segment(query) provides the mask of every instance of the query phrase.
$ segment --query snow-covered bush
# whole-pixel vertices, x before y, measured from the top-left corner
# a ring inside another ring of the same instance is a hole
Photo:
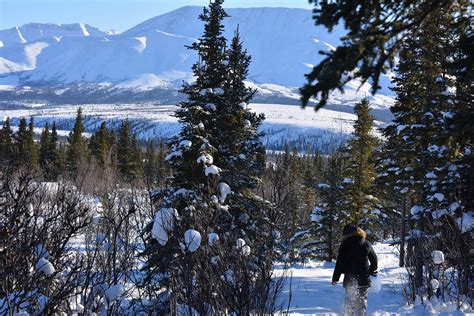
[[[42,183],[40,177],[35,175],[29,170],[18,170],[0,169],[0,176],[0,233],[0,273],[3,282],[0,294],[0,314],[6,314],[10,311],[22,310],[31,314],[55,314],[68,309],[67,301],[73,297],[83,281],[82,271],[84,267],[79,255],[74,252],[74,241],[85,232],[85,228],[92,222],[91,209],[88,202],[75,186],[65,183]],[[1,293],[9,293],[8,301],[3,298]]]

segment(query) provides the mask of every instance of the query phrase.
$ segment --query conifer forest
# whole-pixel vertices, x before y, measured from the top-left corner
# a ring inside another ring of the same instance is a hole
[[[194,58],[189,69],[193,80],[181,81],[173,115],[180,128],[170,137],[142,137],[135,122],[126,118],[99,121],[92,130],[87,125],[88,113],[78,102],[69,129],[57,117],[42,121],[22,108],[21,117],[4,117],[0,124],[0,315],[343,315],[344,295],[342,285],[331,286],[331,278],[344,238],[343,229],[348,223],[365,231],[365,239],[373,245],[379,261],[378,275],[371,278],[367,315],[472,315],[474,311],[474,62],[473,3],[467,0],[357,1],[309,0],[312,10],[307,12],[312,25],[328,32],[345,30],[336,47],[320,52],[320,61],[305,68],[295,106],[308,117],[331,108],[335,92],[343,95],[349,82],[371,86],[367,93],[351,103],[354,118],[347,136],[325,143],[324,150],[308,144],[306,148],[281,140],[283,150],[265,147],[265,115],[253,111],[252,105],[262,92],[260,87],[248,83],[255,78],[253,52],[246,48],[245,21],[230,30],[225,22],[233,18],[222,0],[210,0],[189,25],[199,25],[199,37],[185,45]],[[376,115],[373,96],[380,92],[383,76],[391,77],[390,90],[394,97],[385,121]],[[0,31],[0,67],[7,47]],[[0,104],[14,101],[0,92]],[[284,60],[274,67],[287,69]]]

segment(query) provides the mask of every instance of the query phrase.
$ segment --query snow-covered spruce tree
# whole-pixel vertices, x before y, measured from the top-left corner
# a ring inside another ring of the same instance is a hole
[[[396,85],[397,101],[392,110],[396,123],[385,130],[389,146],[395,154],[388,160],[391,167],[387,168],[384,176],[388,178],[392,173],[397,180],[394,184],[401,194],[407,194],[410,198],[412,227],[407,255],[407,265],[409,269],[412,283],[412,300],[416,295],[432,297],[436,290],[430,284],[435,268],[432,263],[431,252],[436,249],[443,250],[449,258],[450,264],[460,276],[453,279],[457,286],[442,292],[457,297],[466,292],[470,267],[466,256],[471,238],[468,226],[463,225],[464,213],[463,202],[460,198],[461,166],[466,147],[454,136],[453,129],[458,130],[453,119],[463,107],[455,106],[456,91],[452,88],[455,84],[447,62],[452,58],[452,41],[448,27],[453,15],[444,13],[440,16],[432,15],[427,18],[419,29],[411,33],[401,56],[395,81]]]
[[[354,131],[347,147],[343,149],[348,160],[345,172],[346,177],[344,181],[346,201],[346,209],[350,211],[350,221],[354,223],[359,223],[369,226],[366,228],[373,228],[379,213],[376,207],[376,199],[374,195],[375,166],[373,161],[375,148],[377,144],[377,139],[373,134],[373,126],[374,118],[370,113],[370,106],[367,99],[363,99],[354,109],[357,115],[357,119],[354,125]]]
[[[381,211],[385,216],[384,223],[388,224],[383,228],[384,234],[391,233],[393,238],[399,238],[399,264],[401,268],[405,266],[406,241],[407,225],[411,204],[416,194],[413,188],[413,180],[411,176],[411,167],[408,166],[413,158],[413,154],[410,147],[404,145],[404,141],[398,133],[395,124],[390,124],[382,129],[382,134],[385,140],[376,152],[376,170],[377,174],[375,182],[377,194],[381,201]]]
[[[272,281],[271,277],[274,252],[271,220],[275,212],[271,204],[256,196],[253,192],[264,166],[264,147],[260,142],[258,128],[263,118],[249,111],[246,107],[254,92],[243,85],[250,59],[243,50],[237,33],[232,42],[230,49],[226,49],[226,40],[223,36],[222,19],[227,16],[222,7],[222,0],[212,1],[199,17],[205,24],[204,33],[200,40],[189,47],[197,51],[199,60],[192,68],[196,79],[195,83],[183,85],[182,92],[188,95],[187,101],[181,103],[176,115],[183,126],[179,135],[170,141],[171,152],[165,159],[170,162],[173,172],[173,178],[170,186],[156,195],[158,206],[155,219],[148,232],[148,241],[143,255],[148,257],[146,283],[155,285],[156,302],[154,311],[169,312],[180,306],[188,313],[195,312],[202,314],[213,312],[233,311],[239,314],[248,314],[252,311],[268,311],[272,305]]]
[[[455,160],[460,178],[458,196],[462,203],[455,213],[456,222],[460,230],[457,235],[461,241],[456,243],[464,246],[460,252],[467,253],[466,247],[472,249],[472,241],[474,237],[474,227],[472,219],[474,215],[474,127],[474,108],[473,104],[474,94],[474,60],[472,54],[473,33],[472,22],[472,12],[468,7],[460,5],[456,11],[457,22],[453,41],[452,58],[448,59],[449,63],[450,74],[455,78],[455,89],[453,104],[452,119],[447,122],[448,127],[445,132],[453,138],[458,145],[458,153]],[[460,293],[466,293],[474,283],[473,271],[474,267],[474,256],[458,256],[461,274],[459,280]]]
[[[215,154],[215,164],[222,169],[219,186],[221,197],[220,203],[224,205],[227,184],[232,191],[226,202],[228,206],[227,212],[222,210],[218,218],[215,232],[219,234],[221,258],[231,255],[217,264],[219,270],[227,276],[220,279],[221,304],[225,304],[227,308],[239,314],[248,314],[253,311],[271,313],[275,307],[275,290],[272,278],[272,268],[276,253],[274,237],[278,235],[274,226],[279,213],[270,203],[255,195],[254,191],[265,168],[265,148],[259,139],[261,135],[257,130],[264,118],[264,115],[257,115],[248,109],[247,105],[254,94],[253,90],[245,86],[244,81],[247,76],[250,58],[244,50],[237,29],[227,52],[228,60],[228,74],[223,88],[225,103],[217,107],[216,114],[222,120],[217,127],[212,144],[217,150]],[[229,282],[228,273],[232,273],[233,282]]]

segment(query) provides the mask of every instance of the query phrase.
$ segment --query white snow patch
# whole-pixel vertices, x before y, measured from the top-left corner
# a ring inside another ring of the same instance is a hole
[[[457,202],[453,202],[453,204],[452,202],[449,208],[451,212],[455,212],[460,206],[461,205]]]
[[[312,222],[318,222],[322,219],[321,218],[319,214],[321,212],[321,208],[320,207],[316,207],[314,208],[313,209],[311,215],[310,213],[311,221]]]
[[[412,215],[416,215],[423,211],[423,207],[419,205],[415,205],[411,208],[410,212]]]
[[[163,88],[165,89],[174,87],[170,83],[167,77],[163,75],[159,76],[153,73],[143,73],[136,75],[132,75],[125,80],[116,85],[117,88],[126,89],[133,89],[139,91],[145,91],[150,90],[156,88]]]
[[[251,252],[251,248],[247,245],[244,245],[241,249],[243,255],[245,256],[249,256]]]
[[[43,257],[41,257],[36,264],[36,270],[39,272],[41,272],[49,276],[53,275],[55,273],[55,269],[53,265],[46,259]]]
[[[183,140],[179,143],[179,147],[188,148],[190,148],[192,146],[192,142],[189,140]]]
[[[90,34],[87,29],[84,23],[79,23],[79,26],[82,32],[83,36],[90,36]]]
[[[430,201],[436,200],[440,202],[444,200],[444,194],[437,192],[439,193],[436,193],[430,197]]]
[[[209,233],[208,236],[208,244],[211,246],[218,242],[219,240],[219,236],[218,234],[213,232],[214,233]]]
[[[444,263],[444,254],[443,252],[438,250],[434,250],[431,255],[434,263],[438,265]]]
[[[113,284],[115,285],[111,285],[105,292],[105,295],[106,299],[110,302],[117,300],[123,293],[124,290],[121,284]]]
[[[201,234],[197,231],[193,229],[189,229],[184,233],[185,249],[190,250],[188,251],[194,252],[198,249],[201,243]]]
[[[344,178],[342,182],[342,183],[347,184],[352,184],[353,182],[353,180],[349,178]]]
[[[212,165],[205,168],[205,175],[208,176],[212,174],[213,175],[217,175],[222,171],[221,168],[218,167],[214,165]]]
[[[199,158],[198,156],[197,163],[209,164],[212,165],[213,161],[213,157],[211,155],[207,154],[202,154]]]
[[[182,151],[180,150],[176,150],[178,151],[174,151],[169,154],[165,157],[166,162],[167,161],[171,160],[176,157],[182,157]]]
[[[236,245],[238,249],[239,247],[239,249],[245,246],[246,244],[245,240],[241,238],[238,238],[236,241]]]
[[[178,214],[176,209],[170,208],[162,208],[156,213],[152,231],[152,237],[156,239],[162,246],[166,245],[168,238],[168,234],[174,227],[174,221],[176,217],[177,219]]]
[[[141,36],[143,37],[138,37],[132,38],[138,41],[138,45],[134,47],[137,51],[137,52],[142,53],[143,51],[147,46],[147,37],[145,36]]]
[[[204,107],[206,110],[215,111],[217,110],[215,109],[217,109],[215,105],[211,103],[209,103],[204,106]]]
[[[404,125],[397,125],[396,130],[397,128],[397,135],[398,135],[408,126]]]
[[[218,186],[219,194],[220,192],[219,202],[224,205],[227,195],[231,194],[231,190],[230,186],[226,183],[222,182],[220,182]]]
[[[465,233],[473,230],[474,228],[474,213],[470,212],[468,213],[463,213],[463,215],[462,216],[457,218],[456,221],[462,233]]]

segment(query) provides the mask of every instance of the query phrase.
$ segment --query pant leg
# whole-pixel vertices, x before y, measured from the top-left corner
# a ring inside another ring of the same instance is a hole
[[[356,311],[356,315],[359,316],[366,316],[368,297],[368,287],[359,287],[358,290]]]
[[[356,311],[357,305],[357,299],[359,294],[358,291],[358,284],[357,277],[350,275],[346,275],[345,278],[345,293],[344,312],[344,316],[353,316]]]

